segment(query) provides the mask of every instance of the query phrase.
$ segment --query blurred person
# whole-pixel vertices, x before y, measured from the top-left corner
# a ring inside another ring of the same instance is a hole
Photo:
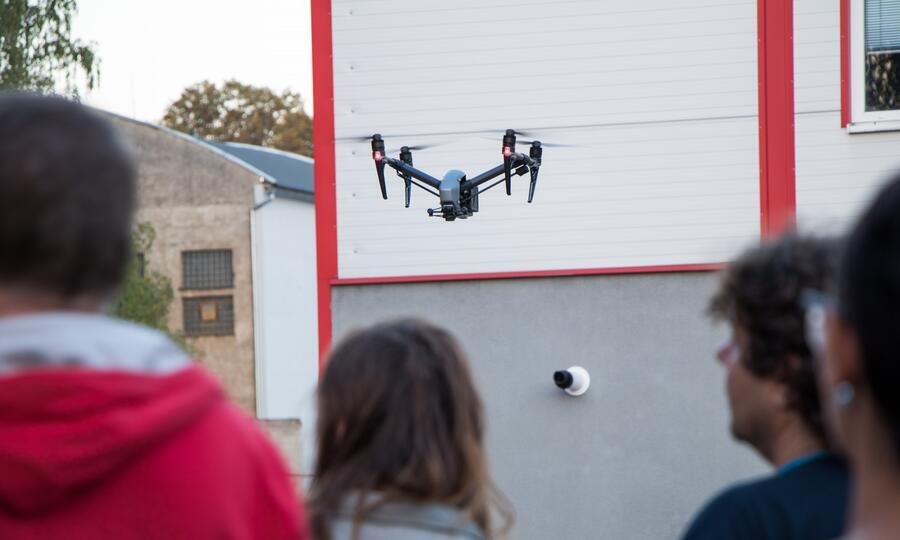
[[[716,354],[726,372],[726,388],[730,408],[732,436],[751,446],[777,470],[767,477],[736,485],[719,494],[700,511],[684,535],[684,540],[812,540],[837,538],[844,529],[849,475],[842,459],[831,453],[817,389],[813,355],[805,337],[805,313],[801,297],[806,289],[828,289],[834,282],[838,253],[836,241],[789,235],[747,251],[724,270],[719,288],[709,303],[708,312],[715,319],[728,322],[732,337]]]
[[[120,283],[129,260],[129,242],[136,187],[135,168],[123,144],[106,121],[79,105],[62,99],[18,94],[0,95],[0,538],[54,539],[151,538],[182,539],[302,539],[307,537],[289,475],[277,452],[253,422],[226,399],[218,383],[159,332],[102,315]]]
[[[484,414],[480,398],[474,386],[464,354],[453,337],[444,330],[416,320],[404,320],[381,324],[352,334],[338,344],[330,356],[319,387],[317,461],[309,498],[310,523],[318,540],[407,540],[487,539],[496,537],[492,524],[496,513],[509,524],[512,510],[490,481],[484,447]]]
[[[812,302],[808,314],[811,335],[817,336],[822,346],[822,365],[820,381],[828,412],[839,442],[848,456],[854,474],[854,488],[851,500],[847,540],[884,540],[900,538],[900,431],[900,174],[883,189],[861,217],[850,234],[841,266],[836,303],[820,295],[820,302]]]

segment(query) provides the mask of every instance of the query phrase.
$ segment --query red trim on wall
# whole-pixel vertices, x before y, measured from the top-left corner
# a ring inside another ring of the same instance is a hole
[[[760,194],[761,232],[764,237],[776,235],[793,225],[796,216],[793,63],[793,2],[784,0],[758,0],[758,47],[760,147]]]
[[[350,285],[450,281],[530,278],[622,274],[684,272],[714,271],[723,268],[723,263],[630,267],[578,269],[485,273],[463,274],[439,274],[435,275],[337,279],[332,281],[332,285]]]
[[[851,67],[850,63],[851,57],[851,47],[850,43],[851,31],[851,15],[850,0],[840,0],[840,50],[841,58],[840,62],[841,74],[841,127],[847,127],[851,122]]]
[[[320,358],[319,363],[321,369],[332,338],[331,283],[337,276],[337,230],[335,171],[335,155],[334,132],[332,30],[331,0],[311,0],[313,90],[314,94],[314,166],[317,256],[318,332]]]

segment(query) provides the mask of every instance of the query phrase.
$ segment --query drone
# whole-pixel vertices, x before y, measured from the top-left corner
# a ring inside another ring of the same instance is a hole
[[[511,195],[512,176],[530,174],[530,184],[527,202],[531,203],[533,199],[542,157],[543,147],[540,141],[523,141],[531,146],[528,155],[516,152],[516,130],[508,129],[503,137],[502,144],[503,163],[470,179],[461,170],[450,170],[440,180],[418,169],[413,166],[412,152],[416,147],[404,146],[400,148],[399,160],[386,156],[384,140],[380,134],[374,134],[371,139],[372,156],[374,160],[383,199],[388,199],[385,181],[385,165],[390,166],[405,182],[405,207],[410,207],[411,187],[414,185],[440,198],[440,207],[427,209],[428,216],[444,218],[447,222],[470,217],[479,210],[479,195],[505,181],[506,194]],[[479,189],[482,185],[503,174],[503,178],[483,189]]]

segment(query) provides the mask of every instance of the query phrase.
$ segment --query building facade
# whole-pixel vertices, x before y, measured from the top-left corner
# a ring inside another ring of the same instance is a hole
[[[296,474],[301,474],[301,420],[317,380],[317,345],[314,277],[315,261],[312,161],[295,155],[250,146],[211,143],[155,126],[113,116],[114,123],[132,147],[139,169],[137,222],[151,225],[156,236],[150,250],[142,255],[148,269],[170,278],[175,292],[168,327],[183,334],[199,361],[219,378],[229,396],[246,411],[258,418],[279,444]]]
[[[387,6],[359,0],[313,0],[313,19],[320,347],[350,329],[386,317],[415,314],[451,328],[468,350],[489,414],[488,442],[495,478],[519,512],[514,538],[675,538],[701,503],[724,485],[765,470],[758,457],[730,440],[722,378],[712,354],[725,335],[703,317],[704,306],[717,281],[714,271],[745,247],[798,221],[805,230],[840,232],[900,160],[900,105],[889,96],[900,87],[886,63],[900,48],[897,0],[794,1],[742,0],[723,2],[640,0],[626,4],[580,0],[538,3],[427,2],[399,0]],[[510,127],[564,147],[546,147],[534,204],[526,204],[527,182],[517,177],[510,199],[500,189],[480,195],[480,212],[466,221],[446,222],[425,215],[437,199],[418,191],[409,209],[402,208],[402,183],[388,175],[390,200],[382,201],[366,136],[381,132],[388,146],[440,144],[415,155],[415,165],[439,178],[450,168],[475,174],[500,163],[502,133]],[[576,399],[553,388],[552,371],[577,363],[592,372],[591,391]],[[882,89],[871,91],[875,70],[879,65]]]

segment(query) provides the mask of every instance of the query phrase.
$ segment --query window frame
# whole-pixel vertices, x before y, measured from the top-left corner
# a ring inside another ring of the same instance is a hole
[[[865,0],[849,0],[850,6],[849,20],[850,32],[849,62],[850,70],[850,121],[847,126],[849,132],[894,131],[900,130],[900,109],[885,111],[865,111]]]
[[[213,337],[227,337],[236,335],[236,316],[233,295],[209,295],[207,296],[192,296],[182,298],[182,327],[185,337],[190,338]],[[230,311],[231,313],[230,324],[227,328],[221,329],[215,327],[203,326],[201,311],[204,302],[214,302],[217,306],[217,314],[220,318],[222,307],[226,304],[230,304]],[[189,330],[188,323],[188,313],[193,309],[197,309],[197,314],[196,318],[200,326]]]
[[[232,248],[211,248],[209,249],[190,249],[181,251],[181,291],[204,291],[229,290],[235,288],[234,251]],[[192,255],[209,254],[212,253],[228,253],[229,257],[229,264],[230,278],[228,284],[215,284],[218,286],[201,286],[192,283],[188,283],[188,266],[187,259]]]

